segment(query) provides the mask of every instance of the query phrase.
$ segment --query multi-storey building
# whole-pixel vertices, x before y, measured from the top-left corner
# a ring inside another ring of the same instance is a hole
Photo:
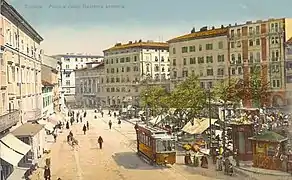
[[[18,124],[19,125],[30,119],[35,119],[39,117],[41,113],[41,107],[42,103],[41,94],[41,59],[42,55],[40,47],[40,44],[43,39],[23,17],[9,4],[5,1],[1,0],[0,7],[1,14],[0,15],[0,62],[1,75],[0,82],[1,87],[0,104],[0,136],[1,140],[0,144],[1,154],[0,160],[1,170],[1,179],[6,179],[12,173],[14,168],[29,151],[31,151],[31,146],[24,143],[19,140],[9,132],[10,128],[14,125]],[[32,132],[25,131],[26,135]]]
[[[286,99],[287,105],[292,106],[292,38],[290,38],[286,43],[285,57],[286,69],[285,76],[286,82],[285,80],[286,86]]]
[[[169,77],[170,70],[169,65],[169,59],[168,44],[166,43],[149,41],[145,42],[139,41],[134,42],[130,41],[126,44],[117,43],[114,47],[104,50],[105,61],[106,77],[105,82],[106,84],[105,88],[107,96],[106,104],[107,106],[118,107],[129,105],[139,105],[139,85],[141,81],[147,79],[147,80],[166,81]]]
[[[61,62],[61,67],[60,71],[61,75],[61,98],[62,100],[66,100],[67,103],[75,103],[75,75],[75,71],[73,71],[80,68],[84,68],[86,67],[86,63],[91,62],[102,62],[103,60],[103,56],[93,55],[76,54],[72,53],[68,53],[64,55],[58,55],[52,56],[57,59]],[[62,105],[65,102],[61,102]]]
[[[291,23],[292,23],[291,19],[282,18],[280,19],[271,19],[263,21],[259,21],[253,22],[249,21],[244,24],[239,25],[229,26],[230,59],[231,67],[231,74],[242,74],[243,79],[248,79],[251,75],[253,68],[258,67],[261,71],[261,81],[263,85],[267,84],[271,95],[266,102],[262,102],[262,105],[267,106],[273,105],[274,106],[286,105],[285,90],[286,92],[285,83],[286,76],[285,71],[285,42],[291,37],[292,33],[291,29],[292,27]],[[251,100],[245,100],[244,105],[249,107],[255,105]]]
[[[222,26],[221,28],[217,28],[213,27],[210,30],[206,27],[201,28],[199,31],[192,30],[190,34],[188,34],[174,38],[168,41],[170,50],[170,55],[171,79],[175,82],[186,79],[190,74],[198,75],[201,83],[201,87],[207,88],[208,87],[212,87],[217,80],[221,80],[228,76],[228,29]]]
[[[59,91],[58,76],[59,72],[57,68],[59,64],[57,59],[44,55],[43,57],[41,70],[42,86],[43,84],[42,91],[42,97],[43,101],[42,112],[42,117],[47,117],[51,114],[59,111],[59,100],[60,98]]]
[[[99,62],[90,62],[92,63],[87,63],[86,67],[81,69],[75,70],[75,75],[76,81],[75,79],[76,89],[75,98],[77,103],[80,107],[93,108],[104,106],[106,101],[106,96],[104,86],[103,87],[105,80],[105,73],[104,64]]]

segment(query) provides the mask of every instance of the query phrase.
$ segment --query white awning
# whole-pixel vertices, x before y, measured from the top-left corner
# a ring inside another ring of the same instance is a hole
[[[30,146],[23,142],[13,135],[12,134],[8,134],[2,138],[1,137],[1,141],[14,150],[24,155],[26,155],[28,151],[32,150],[31,149],[31,146]]]
[[[182,129],[182,131],[183,131],[189,134],[202,134],[205,130],[209,128],[210,124],[209,123],[209,118],[195,118],[194,117],[193,122],[192,124],[190,120]],[[214,123],[218,120],[216,119],[211,119],[211,124],[214,125]]]
[[[0,158],[4,160],[14,166],[18,166],[19,161],[20,162],[24,155],[22,155],[16,152],[9,148],[5,145],[2,143],[0,143],[0,150],[1,148],[0,154]]]
[[[49,131],[52,132],[54,129],[55,125],[49,122],[43,120],[39,120],[38,123],[42,125],[46,125],[45,126],[44,128]]]
[[[48,119],[50,123],[55,124],[53,125],[57,125],[59,122],[58,116],[54,113],[53,115],[52,113],[51,117],[50,115]]]

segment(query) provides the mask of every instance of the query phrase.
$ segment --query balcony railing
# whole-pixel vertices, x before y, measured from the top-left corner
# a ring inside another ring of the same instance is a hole
[[[1,116],[0,117],[0,132],[1,132],[8,129],[13,126],[17,124],[20,119],[20,111],[18,110],[11,110],[10,112]]]
[[[34,110],[26,111],[24,113],[24,120],[28,122],[30,121],[34,121],[39,119],[41,116],[41,109],[32,109]]]

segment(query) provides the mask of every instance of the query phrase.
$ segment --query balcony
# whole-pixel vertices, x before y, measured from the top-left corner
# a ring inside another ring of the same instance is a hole
[[[38,120],[41,116],[41,109],[32,109],[34,110],[26,111],[24,113],[24,121],[26,121],[26,122]]]
[[[0,117],[0,132],[1,132],[8,129],[17,124],[20,119],[20,111],[18,110],[11,110],[10,112],[1,116]]]

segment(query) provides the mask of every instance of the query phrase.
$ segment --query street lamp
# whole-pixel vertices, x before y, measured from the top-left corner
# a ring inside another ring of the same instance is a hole
[[[209,131],[210,135],[209,140],[209,147],[211,151],[212,143],[212,133],[213,135],[212,130],[212,123],[211,108],[211,92],[210,87],[208,87],[206,95],[207,93],[208,97],[208,108],[209,124]]]
[[[146,123],[148,126],[148,112],[149,114],[148,109],[148,93],[146,93],[145,96],[145,101],[146,105],[145,103],[146,113]]]

